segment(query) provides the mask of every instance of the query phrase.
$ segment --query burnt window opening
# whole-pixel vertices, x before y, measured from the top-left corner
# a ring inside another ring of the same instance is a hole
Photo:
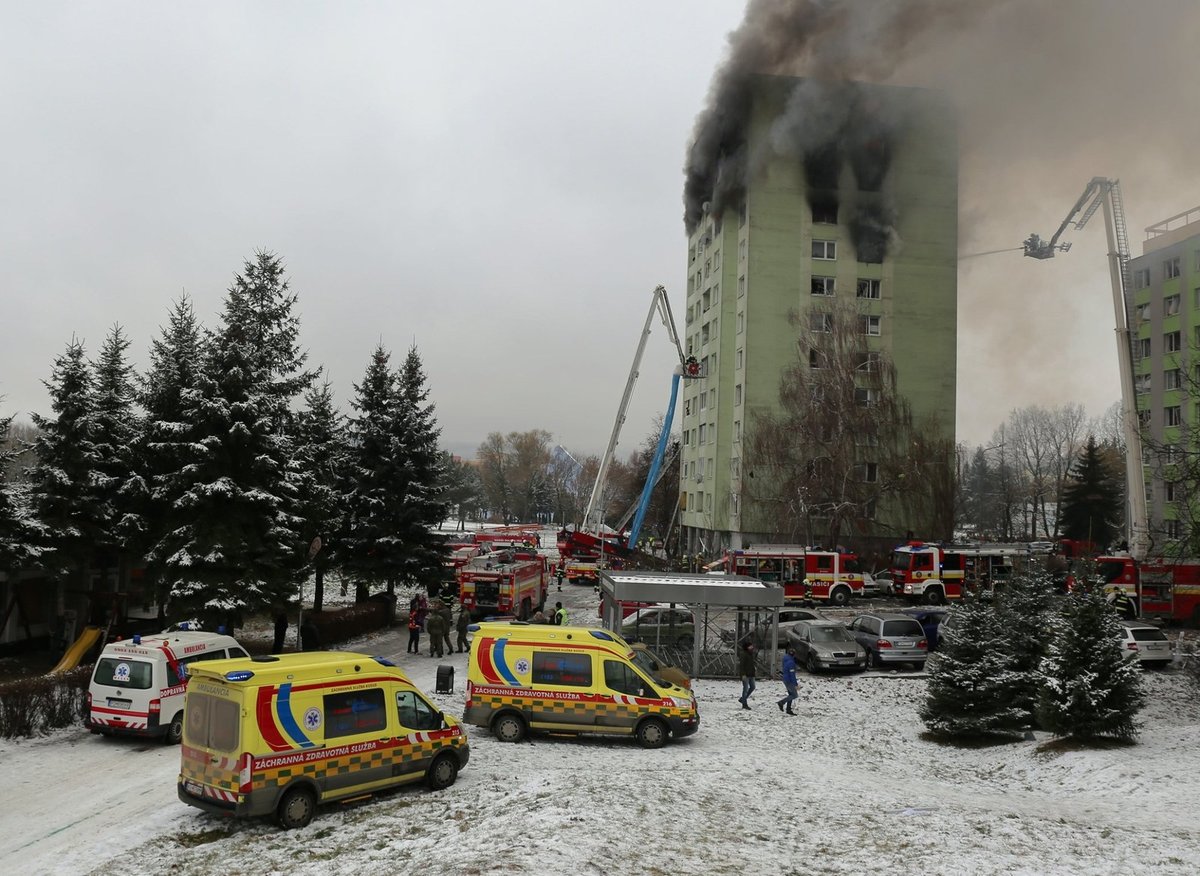
[[[805,179],[809,190],[836,190],[839,185],[839,180],[842,158],[836,144],[831,144],[807,151],[803,160]]]
[[[812,220],[813,224],[829,224],[836,225],[838,221],[838,201],[835,193],[821,192],[811,192],[810,201]]]
[[[850,163],[859,191],[879,192],[888,173],[892,158],[892,147],[890,141],[881,135],[866,139],[854,145],[850,151]]]

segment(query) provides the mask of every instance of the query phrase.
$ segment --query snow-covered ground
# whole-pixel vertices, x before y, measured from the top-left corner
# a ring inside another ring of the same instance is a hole
[[[285,833],[265,822],[239,822],[206,815],[177,801],[175,783],[180,750],[143,742],[103,739],[74,728],[37,741],[0,742],[0,859],[11,873],[346,874],[622,873],[675,874],[1181,874],[1200,874],[1200,707],[1196,691],[1179,671],[1146,673],[1149,702],[1139,745],[1059,752],[1041,748],[1048,738],[993,747],[959,748],[924,740],[917,712],[925,680],[892,672],[850,677],[802,677],[798,718],[785,716],[773,704],[783,686],[763,680],[748,712],[737,707],[740,683],[699,680],[700,733],[652,752],[624,739],[535,737],[524,744],[504,745],[471,727],[472,760],[451,789],[436,793],[413,787],[357,805],[324,809],[308,828]],[[460,716],[464,702],[465,654],[439,659],[405,654],[405,637],[397,630],[352,643],[350,647],[396,660],[444,709]],[[596,617],[593,591],[567,585],[563,597],[577,621]],[[437,664],[455,665],[455,691],[432,695]]]

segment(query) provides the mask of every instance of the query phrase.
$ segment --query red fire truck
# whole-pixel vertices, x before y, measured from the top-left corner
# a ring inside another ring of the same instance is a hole
[[[936,604],[961,599],[965,590],[987,592],[1010,577],[1015,568],[1022,566],[1031,554],[1025,545],[947,545],[915,541],[894,549],[891,564],[894,592],[915,601]]]
[[[810,599],[824,601],[840,606],[846,605],[853,596],[862,596],[865,580],[855,554],[842,551],[830,551],[817,548],[788,545],[764,545],[749,549],[730,550],[719,560],[704,567],[709,571],[719,571],[782,583],[786,600]]]
[[[490,615],[512,615],[527,621],[535,612],[543,609],[548,593],[547,559],[531,551],[519,551],[503,550],[489,553],[472,558],[458,569],[459,598],[462,606],[475,618]]]
[[[1142,617],[1157,617],[1166,620],[1189,622],[1200,627],[1200,560],[1190,559],[1172,561],[1161,558],[1149,559],[1139,562],[1129,555],[1098,556],[1095,564],[1106,587],[1124,589],[1132,599]]]

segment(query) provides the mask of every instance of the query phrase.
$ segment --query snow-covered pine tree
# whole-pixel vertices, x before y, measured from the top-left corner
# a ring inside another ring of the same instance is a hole
[[[176,301],[171,310],[167,325],[151,343],[149,368],[141,384],[139,400],[144,412],[143,427],[137,439],[137,454],[143,462],[150,489],[143,516],[149,527],[146,534],[149,578],[155,579],[160,610],[170,592],[163,582],[153,549],[172,527],[174,502],[181,497],[173,491],[175,484],[167,475],[179,470],[191,456],[190,436],[185,435],[184,400],[195,392],[203,368],[204,342],[190,299],[185,293]]]
[[[297,350],[298,320],[291,313],[295,298],[289,293],[278,257],[259,252],[227,293],[220,329],[209,338],[197,386],[181,396],[180,460],[161,478],[162,494],[172,500],[168,530],[150,553],[170,586],[175,614],[197,614],[212,621],[236,624],[243,612],[262,610],[296,595],[298,571],[305,561],[308,545],[301,544],[300,521],[295,512],[298,501],[299,463],[295,457],[293,398],[310,384],[315,374],[301,370],[306,357]]]
[[[19,488],[8,480],[8,472],[11,464],[20,454],[20,449],[7,449],[9,432],[15,415],[0,418],[0,572],[12,573],[30,565],[41,555],[43,549],[39,544],[41,531],[32,518],[28,504],[28,490]]]
[[[1140,668],[1136,660],[1127,659],[1120,644],[1119,619],[1098,587],[1079,586],[1063,600],[1063,613],[1056,619],[1047,657],[1042,662],[1043,685],[1038,704],[1039,726],[1057,736],[1086,741],[1102,737],[1132,740],[1136,738],[1138,726],[1136,717],[1145,702]]]
[[[105,515],[95,487],[101,477],[99,455],[93,440],[93,380],[82,343],[73,338],[62,355],[56,357],[50,379],[43,382],[50,394],[53,418],[33,413],[32,418],[40,433],[34,443],[37,460],[30,472],[31,498],[45,536],[42,564],[56,579],[55,611],[61,623],[65,606],[65,583],[69,580],[82,591],[90,589],[90,574],[96,547],[104,538]]]
[[[929,675],[926,698],[920,710],[920,718],[933,733],[948,737],[975,737],[1012,734],[1021,731],[1027,713],[1008,699],[1012,684],[1011,657],[1006,647],[1006,631],[998,625],[996,612],[989,600],[970,598],[954,609],[958,616],[956,626],[943,634],[937,651],[930,655],[927,664]]]
[[[338,490],[344,504],[344,515],[334,547],[335,559],[345,579],[355,582],[357,602],[367,599],[370,585],[393,578],[402,564],[406,547],[399,533],[405,522],[402,510],[407,480],[396,437],[397,401],[396,377],[389,366],[390,354],[380,343],[374,351],[362,381],[354,386],[355,396],[350,405],[357,415],[349,417],[347,427],[347,451],[340,474]]]
[[[338,473],[342,469],[346,443],[342,415],[335,410],[330,384],[326,381],[309,389],[305,395],[305,408],[300,414],[297,425],[298,455],[301,465],[300,503],[298,513],[302,520],[301,541],[313,546],[315,538],[321,538],[322,546],[312,558],[310,564],[315,580],[313,610],[322,610],[325,575],[331,565],[331,555],[327,547],[332,535],[343,515],[343,507],[337,487]]]
[[[135,409],[135,372],[124,356],[130,344],[119,325],[114,325],[102,346],[99,358],[92,366],[94,377],[93,437],[98,455],[98,478],[96,486],[105,521],[102,556],[105,566],[115,565],[118,571],[118,590],[126,591],[133,563],[146,548],[146,505],[149,494],[149,483],[139,449],[142,421]]]
[[[400,566],[389,575],[389,586],[397,578],[413,582],[437,582],[442,577],[445,560],[445,540],[432,531],[445,520],[448,507],[445,495],[443,462],[438,445],[440,430],[437,426],[433,404],[428,401],[429,391],[419,353],[415,345],[410,348],[397,378],[396,431],[399,452],[403,455],[404,501],[401,507],[402,523],[400,534],[405,547]]]
[[[1059,598],[1050,575],[1043,570],[1032,569],[1013,576],[995,596],[994,603],[997,621],[1004,633],[1002,641],[1009,658],[1006,700],[1021,711],[1022,717],[1013,729],[1035,727],[1038,698],[1042,684],[1041,664],[1046,654],[1052,629],[1051,622]]]

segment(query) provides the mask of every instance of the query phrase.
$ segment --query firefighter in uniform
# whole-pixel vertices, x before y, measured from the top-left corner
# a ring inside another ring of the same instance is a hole
[[[1113,593],[1109,601],[1113,608],[1123,619],[1130,620],[1136,619],[1136,607],[1134,602],[1124,588],[1118,588]]]

